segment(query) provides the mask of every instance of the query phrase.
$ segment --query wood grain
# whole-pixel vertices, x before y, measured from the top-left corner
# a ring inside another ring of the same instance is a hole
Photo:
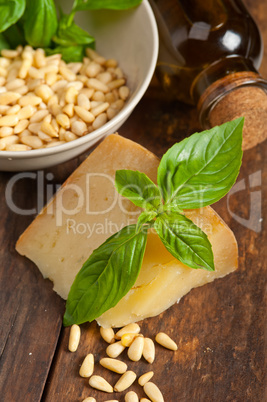
[[[125,352],[121,356],[138,375],[150,370],[156,372],[152,380],[158,384],[168,402],[263,402],[267,400],[266,363],[267,348],[266,315],[266,223],[260,220],[266,216],[266,162],[267,142],[244,153],[243,165],[238,180],[241,184],[240,190],[213,206],[235,233],[239,246],[239,268],[235,273],[192,291],[176,305],[156,318],[147,319],[141,323],[142,333],[153,338],[158,331],[165,331],[175,339],[179,346],[178,352],[168,351],[157,345],[155,362],[150,365],[142,359],[139,363],[130,362]],[[69,328],[63,329],[61,325],[64,303],[52,290],[51,282],[44,280],[34,264],[15,253],[14,246],[17,239],[34,217],[35,213],[25,216],[12,211],[5,193],[8,184],[15,174],[0,173],[0,202],[1,208],[0,223],[0,303],[0,400],[4,402],[39,402],[82,401],[87,395],[95,396],[98,402],[117,397],[121,402],[125,393],[109,395],[90,389],[87,380],[78,376],[79,367],[86,353],[93,352],[97,362],[105,353],[106,344],[100,337],[96,323],[83,325],[81,343],[76,354],[67,351]],[[144,98],[121,129],[119,133],[138,142],[160,156],[174,143],[200,129],[195,108],[176,102],[169,102],[154,78]],[[43,190],[41,199],[37,197],[36,179],[28,178],[19,181],[14,185],[12,199],[17,206],[24,209],[37,208],[57,186],[61,184],[87,155],[43,172]],[[267,2],[246,0],[246,4],[259,25],[267,44],[266,22]],[[119,376],[102,368],[96,362],[96,373],[101,374],[114,385]],[[267,52],[265,52],[261,69],[263,76],[267,78]],[[132,388],[140,397],[145,395],[136,382]]]

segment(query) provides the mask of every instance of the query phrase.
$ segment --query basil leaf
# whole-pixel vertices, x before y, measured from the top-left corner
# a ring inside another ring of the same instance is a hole
[[[181,209],[188,209],[199,208],[214,203],[223,197],[230,189],[234,183],[238,174],[241,165],[242,153],[242,130],[244,119],[240,118],[224,124],[201,133],[197,133],[171,147],[163,157],[158,168],[158,184],[162,194],[165,203],[170,203],[175,202]]]
[[[154,224],[154,227],[161,240],[169,252],[176,258],[184,264],[195,269],[202,268],[210,271],[214,271],[214,264],[212,248],[210,243],[206,234],[189,219],[180,214],[163,214],[157,218]]]
[[[75,0],[73,6],[72,10],[76,12],[77,11],[85,10],[100,9],[108,9],[121,10],[130,8],[134,7],[138,5],[143,1],[141,0]]]
[[[21,45],[25,46],[26,44],[23,28],[22,19],[21,19],[15,24],[14,24],[7,29],[3,34],[3,35],[10,45],[10,47],[14,49],[15,48],[19,45]]]
[[[58,26],[57,33],[53,37],[53,41],[57,44],[63,46],[87,45],[92,43],[96,40],[85,31],[81,28],[75,24],[75,22],[71,20],[69,15],[62,14]]]
[[[123,196],[127,198],[132,201],[135,205],[148,210],[156,208],[160,205],[161,199],[160,192],[158,188],[145,174],[138,171],[126,170],[117,170],[115,177],[115,186],[118,192]]]
[[[25,9],[26,1],[24,0],[0,0],[0,32],[4,32],[7,28],[16,23],[23,14]]]
[[[0,50],[5,49],[10,49],[10,45],[5,38],[3,34],[0,33]]]
[[[57,29],[57,15],[55,5],[53,0],[27,0],[26,10],[24,16],[24,27],[25,37],[27,41],[31,46],[36,47],[47,47],[50,45],[52,37],[55,33]]]
[[[153,210],[149,211],[144,211],[139,215],[138,220],[136,226],[136,231],[139,231],[140,229],[143,225],[144,224],[151,221],[152,220],[157,216],[157,212]]]
[[[130,225],[125,227],[117,233],[108,239],[97,249],[93,252],[80,271],[77,275],[71,288],[66,305],[66,310],[63,322],[65,326],[71,325],[75,323],[80,324],[87,321],[91,321],[99,316],[110,308],[115,306],[122,297],[128,292],[135,282],[140,270],[146,245],[147,233],[142,231],[137,234],[135,225]]]
[[[54,49],[46,48],[45,51],[47,55],[60,54],[62,55],[62,59],[67,63],[72,62],[78,62],[82,61],[85,54],[85,50],[84,46],[80,45],[81,46],[71,46],[67,47],[63,46],[58,46]]]

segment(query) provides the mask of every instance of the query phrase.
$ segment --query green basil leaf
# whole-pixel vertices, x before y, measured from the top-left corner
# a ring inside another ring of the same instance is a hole
[[[23,14],[25,9],[26,1],[24,0],[0,0],[0,32],[4,32],[7,28],[16,23]]]
[[[148,210],[153,209],[157,209],[161,202],[161,197],[160,192],[158,188],[145,174],[138,171],[126,170],[117,170],[115,177],[115,186],[118,192],[123,196],[131,200],[135,205]]]
[[[66,305],[66,310],[63,322],[65,326],[71,325],[75,323],[80,324],[87,321],[91,321],[99,316],[110,308],[115,306],[118,302],[131,288],[135,282],[140,270],[146,246],[147,235],[144,231],[137,233],[135,225],[130,225],[125,227],[117,233],[108,239],[97,249],[93,252],[80,271],[77,275],[71,288]]]
[[[0,50],[5,49],[10,49],[10,45],[5,38],[3,34],[0,33]]]
[[[62,14],[58,26],[57,33],[53,36],[53,40],[56,44],[69,47],[69,46],[82,45],[87,45],[92,43],[96,40],[85,31],[77,25],[71,20],[69,15]]]
[[[57,15],[55,5],[53,0],[27,0],[26,8],[24,16],[24,27],[25,37],[27,41],[31,46],[36,47],[47,47],[50,45],[52,37],[56,32],[57,28]]]
[[[22,45],[25,46],[26,44],[26,39],[25,41],[23,26],[22,19],[20,19],[17,23],[10,26],[3,34],[3,35],[10,45],[11,48],[13,49],[17,47],[18,45]]]
[[[210,243],[206,234],[189,219],[183,215],[179,214],[163,214],[157,218],[154,224],[154,227],[161,240],[169,252],[176,258],[184,264],[195,269],[202,268],[210,271],[214,271],[214,264],[212,248]]]
[[[188,209],[199,208],[213,203],[219,200],[230,190],[236,179],[241,165],[242,153],[242,130],[244,119],[240,118],[235,120],[213,128],[204,132],[195,134],[171,147],[163,157],[158,168],[158,184],[162,194],[165,203],[169,203],[175,202],[181,209]]]
[[[80,62],[82,61],[85,54],[85,50],[84,46],[80,45],[81,46],[68,46],[70,47],[58,46],[53,49],[47,48],[46,47],[45,51],[47,55],[59,54],[59,52],[62,56],[62,58],[66,63],[73,62]]]
[[[75,0],[73,6],[72,10],[76,12],[77,11],[85,10],[102,9],[110,9],[119,10],[128,9],[134,7],[138,5],[143,1],[141,0]]]
[[[136,231],[138,232],[142,226],[146,223],[147,223],[151,221],[157,216],[157,212],[153,210],[149,211],[144,211],[139,215],[138,220],[136,226]]]

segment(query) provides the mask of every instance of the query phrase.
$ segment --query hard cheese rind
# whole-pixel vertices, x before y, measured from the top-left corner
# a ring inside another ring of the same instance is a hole
[[[119,169],[127,169],[138,170],[148,175],[155,182],[159,160],[151,153],[136,143],[116,135],[112,135],[105,139],[64,184],[54,198],[37,217],[19,239],[16,246],[17,251],[35,262],[45,278],[51,279],[54,284],[54,290],[65,300],[75,276],[90,254],[112,234],[124,226],[136,222],[140,209],[118,195],[114,187],[115,172]],[[154,232],[149,233],[147,246],[140,274],[134,286],[122,300],[113,308],[104,313],[98,320],[99,324],[105,327],[119,327],[131,322],[159,314],[177,301],[194,287],[203,285],[227,274],[237,268],[237,245],[233,233],[214,211],[209,206],[200,210],[187,211],[186,215],[205,231],[212,245],[215,261],[215,272],[191,269],[176,260],[165,248]]]

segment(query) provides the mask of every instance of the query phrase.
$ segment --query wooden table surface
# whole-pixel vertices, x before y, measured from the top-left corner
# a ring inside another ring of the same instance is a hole
[[[266,142],[244,153],[243,164],[238,179],[240,190],[213,206],[235,233],[239,246],[239,268],[235,273],[192,291],[177,304],[157,317],[145,320],[141,325],[143,334],[151,336],[161,329],[173,335],[179,346],[177,353],[165,351],[160,347],[156,348],[157,357],[152,366],[142,360],[138,366],[128,363],[138,374],[152,369],[155,373],[154,381],[159,384],[167,402],[199,402],[247,401],[260,402],[267,401],[266,360],[267,335],[266,328],[266,224],[263,219],[266,215]],[[51,283],[43,278],[34,264],[17,254],[14,248],[17,239],[34,217],[34,212],[25,216],[13,211],[8,202],[6,190],[15,173],[0,173],[1,214],[0,219],[1,259],[0,274],[0,402],[7,402],[53,402],[68,401],[77,402],[90,395],[101,401],[117,397],[89,389],[88,381],[78,376],[79,367],[85,353],[94,352],[97,359],[104,355],[105,343],[101,338],[95,322],[82,326],[82,340],[77,353],[70,353],[67,349],[69,328],[62,328],[62,317],[64,310],[64,301],[53,292]],[[138,142],[160,156],[174,143],[200,129],[195,108],[166,99],[161,88],[154,79],[144,97],[131,116],[118,132],[122,135]],[[84,159],[86,155],[37,174],[44,179],[42,198],[36,187],[37,177],[19,180],[13,188],[12,200],[16,206],[22,209],[36,209],[47,197],[46,190],[55,190]],[[246,0],[245,3],[258,24],[265,40],[265,53],[260,71],[267,79],[267,0]],[[114,384],[117,375],[105,373],[106,378]],[[138,384],[133,386],[140,396],[144,396]],[[124,400],[121,393],[118,400]],[[97,373],[104,373],[98,368]]]

